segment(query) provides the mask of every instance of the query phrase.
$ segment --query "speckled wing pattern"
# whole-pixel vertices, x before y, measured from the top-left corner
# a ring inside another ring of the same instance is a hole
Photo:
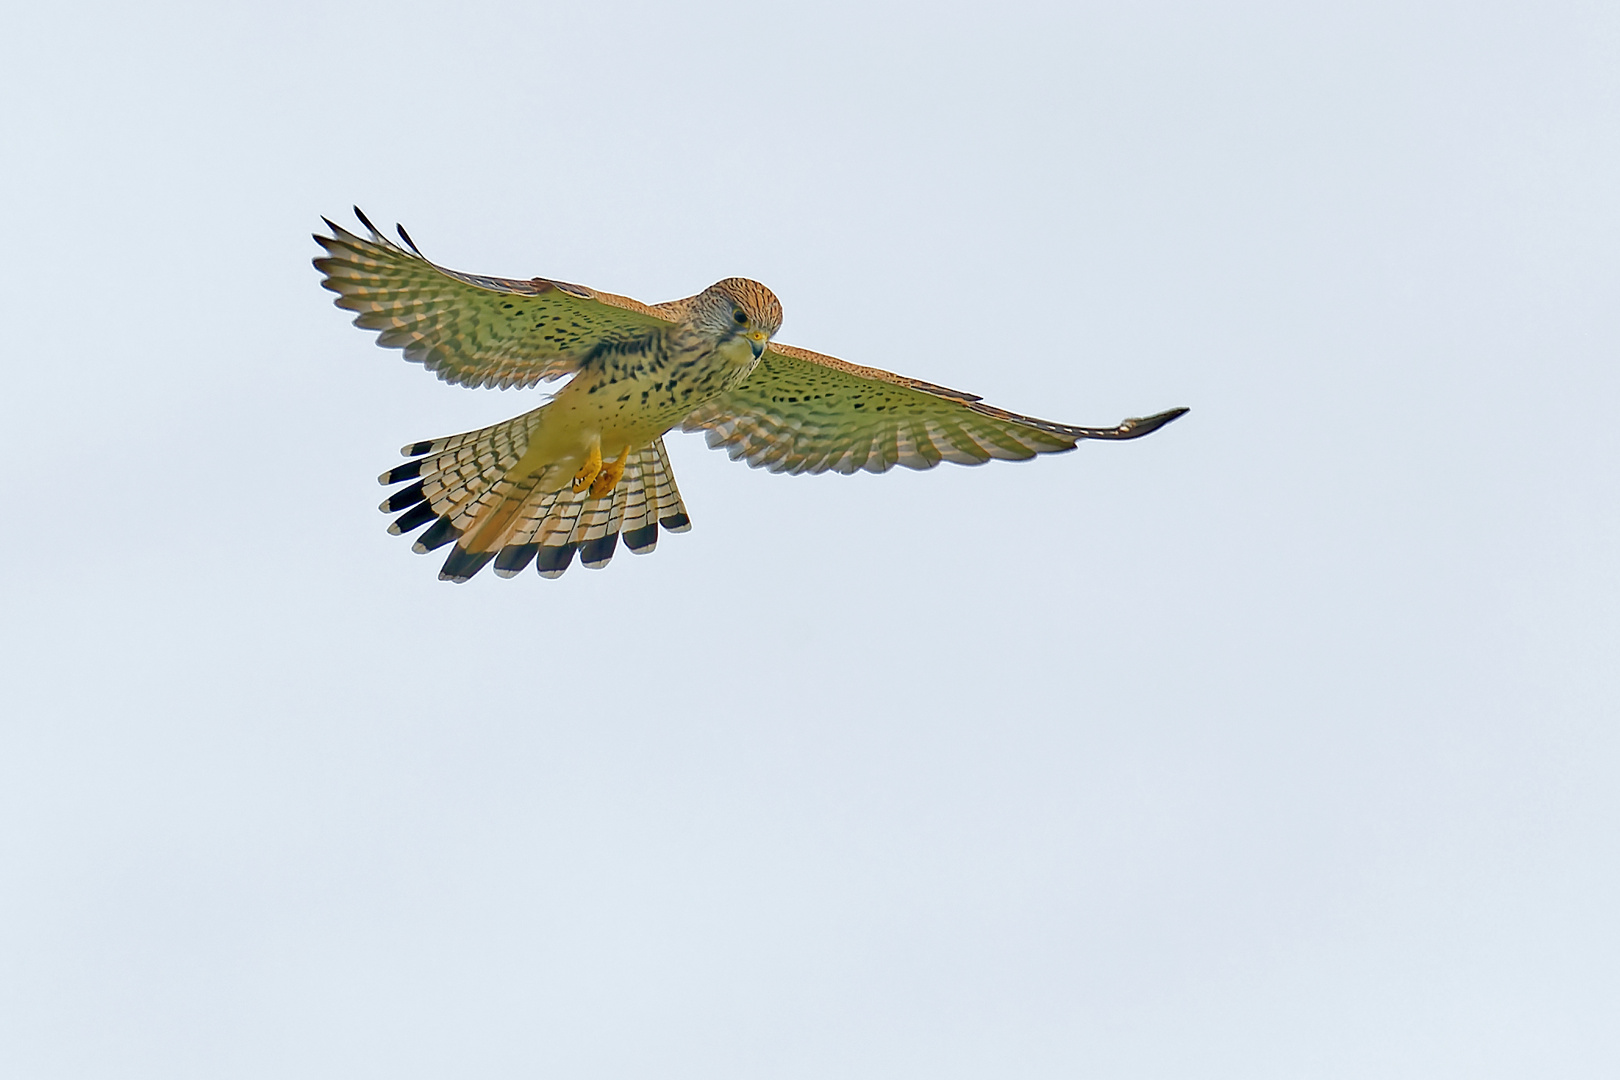
[[[879,474],[898,464],[919,471],[945,461],[973,466],[994,459],[1023,460],[1039,454],[1068,451],[1083,439],[1130,440],[1150,433],[1186,412],[1178,408],[1146,418],[1127,420],[1113,428],[1076,427],[1028,417],[989,406],[976,396],[874,368],[863,367],[793,346],[773,344],[765,351],[758,366],[740,386],[700,406],[682,422],[684,431],[705,431],[709,447],[726,449],[732,459],[775,472],[804,473],[869,471]]]
[[[337,293],[336,306],[356,312],[355,325],[378,333],[378,345],[397,348],[447,382],[473,387],[524,387],[573,373],[598,350],[644,337],[670,325],[648,306],[631,299],[549,279],[518,280],[459,273],[423,259],[401,227],[398,233],[409,249],[387,239],[355,208],[370,237],[360,237],[327,220],[333,235],[313,237],[328,253],[315,261],[325,288]]]

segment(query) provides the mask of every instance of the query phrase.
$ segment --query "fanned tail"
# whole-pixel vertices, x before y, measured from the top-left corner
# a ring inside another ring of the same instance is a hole
[[[619,483],[608,495],[594,499],[543,471],[515,480],[508,475],[525,451],[536,412],[471,433],[413,444],[402,451],[417,458],[381,475],[384,485],[416,481],[385,499],[379,507],[385,512],[406,511],[388,527],[396,535],[429,525],[412,546],[420,554],[455,543],[440,572],[440,579],[465,583],[493,560],[497,576],[513,577],[533,561],[541,576],[554,579],[567,570],[577,552],[586,568],[601,569],[611,560],[621,536],[633,554],[647,554],[656,548],[658,531],[683,532],[691,525],[660,438],[630,455]]]

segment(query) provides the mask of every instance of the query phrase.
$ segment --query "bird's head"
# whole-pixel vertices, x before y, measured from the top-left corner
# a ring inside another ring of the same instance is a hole
[[[692,311],[694,323],[723,342],[739,338],[747,341],[756,359],[760,356],[768,342],[780,328],[782,317],[781,306],[774,294],[762,284],[745,278],[728,278],[711,286],[695,298]]]

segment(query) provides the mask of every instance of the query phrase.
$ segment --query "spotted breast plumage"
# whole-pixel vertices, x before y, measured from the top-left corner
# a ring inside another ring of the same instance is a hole
[[[653,305],[548,278],[519,280],[460,273],[429,263],[399,226],[400,245],[383,235],[356,209],[366,237],[326,221],[332,235],[314,237],[327,254],[314,260],[337,306],[357,313],[353,323],[455,385],[509,388],[572,376],[550,401],[514,419],[469,433],[410,444],[401,451],[410,460],[381,474],[383,485],[406,484],[380,503],[384,512],[401,514],[388,528],[397,535],[423,528],[412,549],[422,554],[453,543],[439,577],[464,583],[492,561],[498,576],[513,577],[532,562],[543,577],[561,576],[577,554],[586,567],[601,568],[613,557],[620,537],[634,554],[653,551],[660,531],[683,532],[691,526],[661,438],[669,430],[704,431],[710,446],[775,472],[883,472],[896,465],[925,470],[945,461],[969,465],[1071,450],[1082,439],[1125,440],[1147,435],[1187,412],[1183,407],[1101,429],[1063,425],[995,409],[973,395],[773,342],[782,320],[781,304],[766,286],[743,278],[724,279],[693,297]]]

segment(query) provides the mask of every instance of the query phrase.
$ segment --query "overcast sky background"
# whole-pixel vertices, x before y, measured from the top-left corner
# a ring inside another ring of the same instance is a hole
[[[679,5],[14,5],[0,40],[0,295],[5,315],[0,758],[0,1073],[16,1078],[841,1077],[1610,1077],[1620,1070],[1620,434],[1620,8],[1612,3],[1402,3]],[[1190,415],[1150,438],[1014,465],[794,479],[750,470],[677,435],[670,451],[696,527],[601,571],[448,585],[385,528],[376,478],[406,442],[470,429],[532,408],[533,394],[448,388],[352,327],[317,284],[310,231],[356,202],[459,270],[574,280],[655,302],[736,273],[769,283],[787,311],[780,340],[969,390],[1010,409],[1091,425],[1187,404]]]

